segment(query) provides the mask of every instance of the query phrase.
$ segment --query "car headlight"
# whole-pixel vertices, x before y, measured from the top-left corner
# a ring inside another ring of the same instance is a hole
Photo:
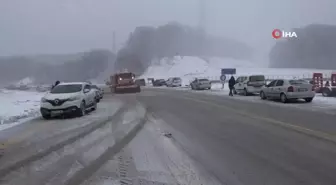
[[[44,102],[42,103],[47,102],[47,99],[45,98],[41,98],[41,102]]]
[[[68,101],[73,101],[80,100],[80,97],[73,97],[68,99],[70,100]]]
[[[119,80],[122,80],[122,78],[119,78]]]

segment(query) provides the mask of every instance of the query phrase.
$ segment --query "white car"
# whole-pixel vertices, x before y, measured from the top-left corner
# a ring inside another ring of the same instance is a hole
[[[192,90],[198,90],[211,89],[211,84],[210,80],[206,79],[196,79],[194,80],[190,83],[190,85]]]
[[[178,77],[172,77],[174,78],[169,78],[166,82],[166,86],[169,87],[181,87],[182,85],[182,79]]]
[[[240,76],[236,79],[236,83],[234,86],[234,93],[237,94],[242,94],[246,96],[250,94],[254,94],[259,93],[261,89],[265,84],[265,76],[263,75],[252,75],[248,76]]]
[[[313,85],[308,82],[304,80],[294,80],[278,79],[270,82],[268,85],[264,86],[260,92],[260,95],[261,99],[279,99],[284,103],[288,102],[288,100],[303,99],[307,102],[311,102],[315,96],[315,92],[313,89]]]
[[[70,83],[61,83],[55,87],[41,99],[40,108],[41,113],[43,118],[48,119],[55,115],[71,114],[75,114],[77,116],[81,116],[85,115],[88,109],[94,110],[97,108],[96,95],[95,91],[91,89],[91,84],[84,82],[74,82]]]

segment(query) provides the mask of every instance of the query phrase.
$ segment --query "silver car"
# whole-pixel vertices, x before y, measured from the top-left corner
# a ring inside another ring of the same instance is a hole
[[[166,86],[169,87],[181,87],[182,85],[182,79],[178,77],[172,77],[174,78],[169,78],[166,82]]]
[[[190,83],[191,89],[196,90],[212,89],[211,88],[211,82],[207,79],[196,79],[194,80]]]
[[[304,80],[294,80],[278,79],[272,81],[261,89],[260,94],[261,99],[279,99],[284,103],[288,102],[288,100],[303,99],[307,102],[311,102],[315,96],[315,91],[313,91],[313,85]]]

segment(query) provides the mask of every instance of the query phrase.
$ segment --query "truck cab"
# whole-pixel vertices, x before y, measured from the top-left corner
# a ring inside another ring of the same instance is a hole
[[[124,72],[122,73],[118,73],[111,76],[111,88],[112,92],[118,93],[121,92],[129,92],[127,91],[134,92],[140,92],[141,90],[139,85],[135,83],[135,76],[133,73],[129,72]]]

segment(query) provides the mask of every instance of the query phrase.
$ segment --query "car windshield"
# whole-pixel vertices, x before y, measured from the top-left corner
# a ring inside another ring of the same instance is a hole
[[[78,92],[82,90],[82,85],[80,84],[71,84],[67,85],[58,85],[53,88],[53,89],[49,92],[53,94],[68,93],[73,93]]]
[[[125,79],[130,79],[135,76],[131,73],[123,73],[121,74],[120,75],[119,73],[118,78]]]
[[[257,75],[259,76],[250,76],[249,81],[254,82],[261,81],[265,81],[265,76],[261,75]]]
[[[289,80],[289,83],[292,85],[306,84],[309,84],[309,82],[305,80]]]

